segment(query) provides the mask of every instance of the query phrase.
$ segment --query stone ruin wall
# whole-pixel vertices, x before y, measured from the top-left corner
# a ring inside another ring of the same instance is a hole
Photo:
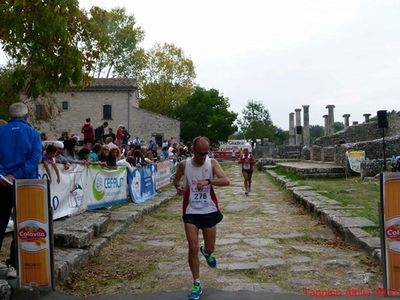
[[[361,141],[365,141],[374,140],[382,137],[382,129],[378,128],[377,122],[371,121],[373,122],[360,124],[350,126],[342,130],[331,135],[321,137],[315,140],[313,144],[322,147],[332,146],[345,143],[352,143]]]

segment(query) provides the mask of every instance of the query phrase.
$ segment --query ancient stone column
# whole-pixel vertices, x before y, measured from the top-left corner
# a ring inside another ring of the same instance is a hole
[[[326,107],[328,110],[328,130],[329,128],[328,135],[335,133],[334,132],[334,110],[335,106],[333,105],[327,105]]]
[[[301,133],[299,134],[297,133],[297,129],[300,125],[301,127],[301,110],[302,109],[299,108],[295,109],[295,116],[296,132],[296,145],[300,145],[301,143],[302,134]]]
[[[328,132],[328,125],[329,127],[328,122],[328,115],[323,115],[324,121],[324,134],[326,137],[329,133]]]
[[[343,116],[342,116],[344,119],[344,128],[350,127],[349,126],[349,117],[352,115],[348,114],[343,114]]]
[[[292,111],[289,115],[289,144],[290,146],[294,146],[295,144],[295,136],[294,119],[294,114]]]
[[[309,105],[303,105],[303,142],[305,146],[309,146],[310,144],[310,135],[309,116]]]
[[[365,123],[369,123],[371,114],[370,113],[367,113],[363,114],[363,115],[365,119]]]

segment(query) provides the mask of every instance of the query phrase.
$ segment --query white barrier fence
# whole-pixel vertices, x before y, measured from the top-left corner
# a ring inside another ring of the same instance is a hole
[[[51,182],[50,185],[50,202],[53,209],[53,220],[76,214],[88,209],[93,209],[110,206],[126,202],[129,191],[132,202],[143,202],[152,198],[156,194],[155,190],[160,188],[170,183],[170,179],[175,170],[176,166],[172,161],[165,161],[152,165],[146,166],[142,168],[135,168],[131,174],[126,167],[121,166],[114,169],[102,168],[98,166],[84,166],[72,163],[67,171],[62,164],[57,164],[60,175],[60,182],[57,184],[57,177],[54,169],[50,167]],[[49,179],[47,174],[42,164],[39,164],[39,175],[40,179]],[[13,225],[11,221],[7,231],[13,230]]]

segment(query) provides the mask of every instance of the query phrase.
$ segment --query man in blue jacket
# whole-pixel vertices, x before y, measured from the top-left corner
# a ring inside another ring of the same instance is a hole
[[[28,114],[28,107],[23,103],[13,103],[9,109],[11,119],[7,125],[0,126],[0,144],[8,146],[0,148],[0,173],[4,178],[0,180],[0,250],[13,207],[13,191],[11,183],[16,179],[38,179],[38,165],[40,160],[42,149],[40,134],[27,122]],[[14,238],[10,248],[10,257],[7,261],[8,270],[7,277],[11,278],[16,276],[16,258]]]

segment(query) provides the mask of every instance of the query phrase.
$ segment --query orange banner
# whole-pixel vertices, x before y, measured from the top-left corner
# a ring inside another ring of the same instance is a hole
[[[18,254],[19,283],[21,288],[28,288],[33,286],[41,288],[53,288],[52,279],[52,270],[50,225],[48,190],[46,180],[16,180],[15,188],[16,210],[16,230]]]
[[[400,290],[400,173],[383,173],[383,211],[384,227],[385,255],[386,266],[385,267],[386,290],[389,291],[392,289]]]

